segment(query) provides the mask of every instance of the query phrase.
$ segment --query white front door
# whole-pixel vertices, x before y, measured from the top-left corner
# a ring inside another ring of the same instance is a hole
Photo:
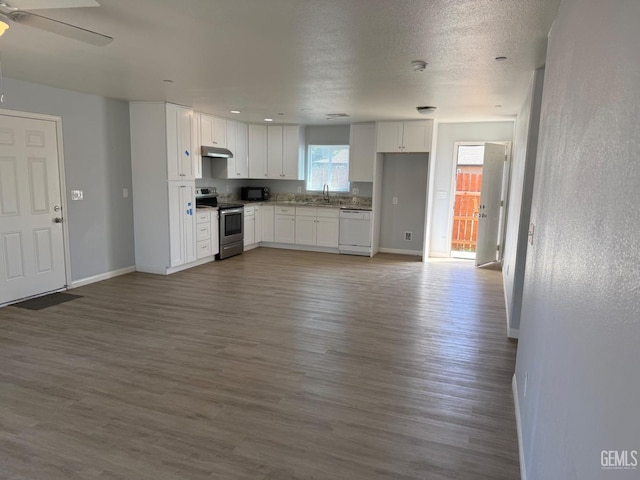
[[[62,220],[56,122],[52,121],[0,115],[0,305],[20,299],[64,288],[66,281],[63,234]]]
[[[506,146],[502,144],[485,143],[482,175],[483,173],[480,201],[478,231],[476,251],[476,267],[497,261],[498,249],[497,251],[500,224],[503,177],[503,172],[506,156]]]

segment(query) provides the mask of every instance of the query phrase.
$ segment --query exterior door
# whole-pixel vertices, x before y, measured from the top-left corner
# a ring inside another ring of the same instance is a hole
[[[476,266],[497,262],[499,232],[501,213],[503,171],[506,158],[505,144],[485,143],[484,155],[482,188],[480,198],[478,231],[476,253]]]
[[[63,289],[66,283],[61,196],[56,123],[52,121],[0,115],[0,305],[23,298]]]

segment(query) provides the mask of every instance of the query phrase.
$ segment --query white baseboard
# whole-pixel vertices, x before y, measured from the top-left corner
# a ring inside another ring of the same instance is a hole
[[[146,273],[162,275],[167,275],[179,272],[187,269],[205,264],[211,262],[215,260],[215,256],[207,256],[193,262],[174,267],[151,267],[139,265],[136,265],[135,270],[142,273]]]
[[[119,276],[134,272],[136,271],[136,267],[134,266],[127,267],[97,275],[74,281],[67,287],[70,289],[76,288],[87,285],[105,280]]]
[[[450,258],[450,255],[446,252],[430,252],[429,255],[430,258]]]
[[[508,338],[517,339],[519,338],[519,329],[508,327]]]
[[[384,248],[380,248],[379,251],[381,253],[399,254],[401,255],[422,256],[422,250],[412,250],[400,249]]]
[[[518,392],[516,375],[514,374],[512,378],[512,389],[515,408],[515,412],[517,429],[518,444],[520,467],[521,476],[521,480],[527,480],[527,472],[523,447],[523,438],[521,418],[520,405]]]

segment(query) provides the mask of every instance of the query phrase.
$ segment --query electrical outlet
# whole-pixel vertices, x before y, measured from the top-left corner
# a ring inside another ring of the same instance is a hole
[[[83,190],[72,190],[71,193],[71,197],[72,201],[76,201],[83,200]]]
[[[129,194],[129,192],[127,188],[123,188],[123,198],[128,198]]]
[[[302,188],[303,187],[299,186],[297,188],[297,193],[301,193],[302,192]]]
[[[404,240],[407,241],[412,241],[412,232],[410,231],[405,231],[404,234]]]
[[[392,203],[395,205],[399,204],[398,203],[398,197],[393,197],[392,199]]]
[[[355,195],[359,195],[359,188],[353,188],[352,190],[352,194]]]

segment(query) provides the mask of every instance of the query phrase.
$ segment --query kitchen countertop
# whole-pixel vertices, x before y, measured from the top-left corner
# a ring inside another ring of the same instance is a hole
[[[371,211],[371,206],[352,204],[326,203],[305,202],[289,201],[237,201],[245,205],[267,205],[271,206],[294,207],[329,208],[362,210]]]

